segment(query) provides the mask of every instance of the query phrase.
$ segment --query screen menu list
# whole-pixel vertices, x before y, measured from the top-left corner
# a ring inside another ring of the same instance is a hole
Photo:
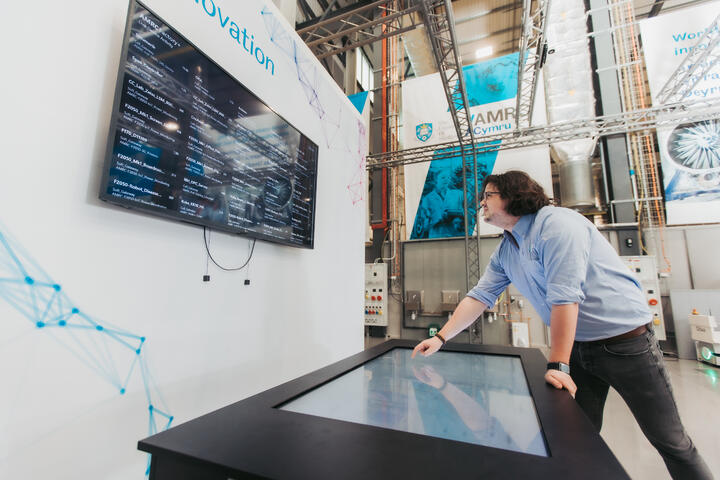
[[[275,113],[250,92],[149,11],[137,5],[130,30],[115,119],[109,163],[101,193],[102,199],[154,213],[233,232],[249,234],[258,238],[312,248],[313,236],[315,185],[318,151],[316,145]]]

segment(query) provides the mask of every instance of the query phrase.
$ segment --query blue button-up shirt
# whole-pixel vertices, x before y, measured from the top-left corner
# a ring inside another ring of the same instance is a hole
[[[549,325],[552,305],[579,303],[578,321],[575,340],[589,341],[607,338],[624,333],[651,321],[651,315],[639,281],[618,256],[615,250],[591,222],[574,210],[547,205],[534,214],[522,216],[510,232],[505,231],[505,237],[492,255],[485,271],[478,283],[467,295],[491,307],[510,282],[529,300],[544,322]]]

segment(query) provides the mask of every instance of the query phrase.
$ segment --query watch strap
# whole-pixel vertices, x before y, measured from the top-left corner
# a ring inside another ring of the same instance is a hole
[[[547,365],[547,369],[550,370],[557,370],[567,374],[570,374],[570,367],[568,364],[561,362],[548,362]]]

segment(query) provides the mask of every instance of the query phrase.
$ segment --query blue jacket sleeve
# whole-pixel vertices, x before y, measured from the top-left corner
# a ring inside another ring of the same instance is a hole
[[[586,219],[561,216],[549,216],[545,221],[542,232],[536,246],[544,270],[547,289],[546,300],[550,305],[581,303],[585,300],[584,285],[587,274],[592,226]]]
[[[497,298],[507,286],[510,282],[500,261],[500,250],[503,244],[501,243],[492,255],[490,261],[483,274],[476,286],[469,291],[467,295],[491,307],[495,304]]]

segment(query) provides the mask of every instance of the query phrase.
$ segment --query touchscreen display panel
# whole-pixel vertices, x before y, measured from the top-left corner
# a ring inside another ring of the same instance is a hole
[[[521,362],[519,357],[439,351],[429,357],[417,356],[411,360],[411,349],[396,348],[278,407],[283,410],[375,426],[547,457],[548,452]]]
[[[100,199],[158,215],[295,246],[313,248],[315,192],[318,146],[265,105],[261,100],[191,44],[168,24],[137,2],[133,2],[124,55],[121,64]]]

